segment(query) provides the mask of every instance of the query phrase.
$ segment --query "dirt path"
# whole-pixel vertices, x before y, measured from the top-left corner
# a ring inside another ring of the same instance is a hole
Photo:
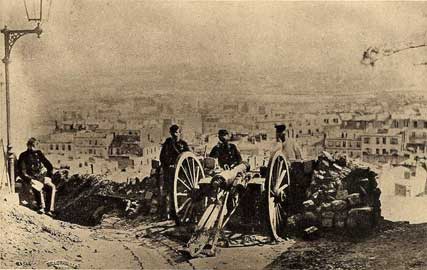
[[[130,269],[240,269],[298,269],[302,270],[327,269],[353,270],[358,269],[390,269],[394,270],[407,269],[427,269],[427,224],[412,225],[408,223],[384,221],[376,231],[364,238],[352,239],[344,235],[333,234],[315,241],[289,241],[275,245],[266,244],[257,246],[220,248],[217,256],[191,259],[183,251],[183,246],[189,233],[185,227],[175,227],[169,222],[145,223],[132,225],[121,224],[119,219],[96,227],[86,227],[59,221],[44,215],[39,215],[23,207],[11,206],[0,201],[0,268],[39,268]]]
[[[3,242],[0,246],[0,268],[44,268],[123,269],[261,269],[270,263],[281,253],[294,243],[289,241],[278,245],[267,245],[250,247],[228,248],[222,248],[216,257],[191,259],[182,252],[183,246],[182,235],[186,234],[185,228],[177,228],[167,222],[151,224],[142,224],[138,226],[121,226],[86,227],[59,221],[44,215],[39,215],[26,208],[18,206],[10,206],[0,201],[0,238]]]
[[[191,260],[192,264],[198,269],[222,269],[226,270],[247,269],[263,269],[277,258],[283,251],[288,249],[293,243],[292,241],[276,245],[268,245],[260,247],[248,247],[226,248],[221,249],[219,253],[216,257],[206,258],[199,258]]]

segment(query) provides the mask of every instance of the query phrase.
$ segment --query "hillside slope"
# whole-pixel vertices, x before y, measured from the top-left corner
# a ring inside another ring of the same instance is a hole
[[[317,270],[333,269],[350,270],[363,270],[367,269],[378,270],[427,269],[427,262],[425,258],[427,257],[427,223],[421,224],[410,224],[407,222],[398,222],[382,221],[376,231],[369,235],[353,238],[343,235],[333,235],[326,238],[311,242],[299,242],[291,248],[283,253],[272,263],[266,269],[284,269]]]

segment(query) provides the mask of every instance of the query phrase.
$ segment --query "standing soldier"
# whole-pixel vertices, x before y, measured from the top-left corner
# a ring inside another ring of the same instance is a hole
[[[290,208],[287,210],[294,213],[300,210],[295,207],[301,205],[305,198],[305,192],[309,185],[311,181],[311,177],[306,177],[304,173],[304,166],[302,154],[300,148],[294,140],[286,135],[286,125],[282,124],[275,126],[276,130],[276,139],[280,144],[276,150],[282,151],[283,154],[289,163],[290,177],[293,180],[289,189],[289,199],[290,203],[288,205]]]
[[[288,161],[292,161],[301,160],[303,159],[302,156],[300,148],[294,140],[286,136],[286,125],[282,124],[278,125],[275,125],[276,133],[276,141],[280,143],[281,145],[275,150],[281,150],[284,155]]]
[[[190,150],[186,142],[181,139],[181,131],[178,125],[172,125],[169,130],[171,137],[167,138],[163,144],[160,154],[160,160],[163,171],[163,183],[161,180],[160,186],[160,193],[163,198],[162,199],[163,208],[162,211],[170,218],[174,219],[179,226],[179,221],[176,214],[173,204],[172,192],[173,188],[173,184],[175,169],[175,164],[178,157],[181,153],[185,152]]]
[[[49,187],[51,190],[50,205],[48,214],[53,216],[55,199],[56,188],[51,179],[52,175],[53,166],[40,150],[37,149],[38,141],[34,138],[30,138],[27,143],[27,150],[19,155],[18,168],[18,172],[20,177],[26,182],[31,185],[31,187],[39,193],[40,204],[38,212],[41,214],[45,213],[45,208],[46,208],[44,195],[43,190],[45,186]]]

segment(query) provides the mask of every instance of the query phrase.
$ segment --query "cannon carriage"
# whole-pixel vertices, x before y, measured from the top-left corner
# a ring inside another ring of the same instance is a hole
[[[290,164],[281,152],[277,151],[271,156],[267,166],[251,169],[244,163],[232,168],[222,169],[215,165],[212,158],[199,158],[191,152],[185,152],[180,155],[176,162],[173,186],[173,203],[176,213],[177,223],[181,224],[190,223],[197,223],[193,235],[188,243],[189,253],[193,256],[197,256],[207,244],[213,251],[220,233],[238,208],[242,197],[251,185],[256,187],[263,192],[258,193],[261,198],[257,198],[261,202],[264,213],[257,218],[264,220],[273,241],[281,241],[286,232],[286,226],[290,201],[291,183]],[[248,198],[252,201],[256,198]]]

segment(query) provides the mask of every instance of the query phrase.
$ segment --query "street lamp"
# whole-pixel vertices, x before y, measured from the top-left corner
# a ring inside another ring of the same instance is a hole
[[[24,4],[28,21],[35,21],[39,23],[42,19],[43,5],[43,1],[41,0],[24,0]]]
[[[4,34],[4,39],[5,55],[2,61],[5,65],[5,76],[6,98],[6,112],[7,146],[8,166],[10,186],[13,194],[15,191],[15,181],[14,160],[15,158],[12,149],[10,137],[11,122],[10,113],[10,101],[9,70],[10,56],[13,46],[18,39],[23,36],[29,34],[36,34],[39,38],[43,30],[40,27],[40,23],[42,19],[43,4],[43,0],[24,0],[24,4],[28,21],[33,21],[37,22],[37,26],[33,29],[27,30],[14,30],[8,29],[6,25],[4,27],[0,32]]]

